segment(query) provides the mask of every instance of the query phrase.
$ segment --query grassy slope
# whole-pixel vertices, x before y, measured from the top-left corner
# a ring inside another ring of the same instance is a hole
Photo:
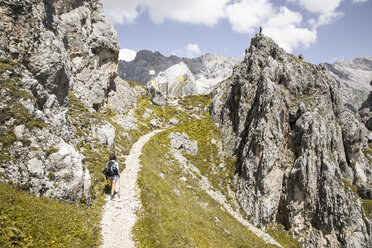
[[[21,191],[12,185],[4,183],[0,183],[0,247],[91,247],[98,246],[100,242],[100,228],[99,224],[100,218],[100,208],[95,206],[87,209],[50,199],[36,197],[25,191]]]
[[[211,139],[220,139],[219,132],[206,112],[203,119],[193,119],[157,135],[144,146],[141,158],[143,167],[139,175],[138,183],[141,190],[140,198],[143,206],[142,210],[139,214],[139,218],[134,228],[135,238],[139,247],[271,247],[251,232],[229,214],[221,208],[220,204],[213,199],[201,189],[198,180],[185,173],[182,167],[172,155],[169,150],[169,138],[167,137],[170,132],[184,132],[188,134],[191,140],[197,140],[199,152],[196,156],[187,156],[194,165],[198,167],[202,175],[207,176],[215,189],[224,189],[224,184],[229,183],[233,165],[232,158],[219,158],[216,145],[211,144]],[[198,100],[196,96],[187,98],[180,102],[187,110],[200,105],[194,102],[201,102],[202,109],[204,97]],[[225,170],[218,167],[221,162],[229,169]],[[187,178],[186,182],[179,179],[183,177]],[[226,191],[222,190],[226,196]]]

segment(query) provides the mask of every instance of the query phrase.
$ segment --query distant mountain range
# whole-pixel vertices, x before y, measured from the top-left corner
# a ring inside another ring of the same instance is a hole
[[[367,98],[369,93],[372,89],[371,83],[372,81],[372,57],[357,57],[351,61],[342,59],[336,61],[332,64],[325,64],[329,71],[332,73],[338,84],[338,86],[343,96],[344,103],[346,107],[354,112],[357,112]]]
[[[169,83],[171,96],[175,96],[192,93],[194,94],[207,93],[218,83],[230,76],[232,73],[233,66],[240,62],[243,59],[237,58],[230,58],[218,55],[208,53],[200,57],[191,59],[187,58],[181,58],[173,55],[169,57],[167,57],[158,52],[154,52],[146,50],[142,50],[137,53],[135,60],[129,62],[119,61],[118,69],[118,73],[120,77],[130,81],[135,81],[145,86],[152,78],[149,74],[149,70],[155,70],[155,74],[153,80],[158,83]],[[179,77],[184,77],[184,84],[188,90],[182,92],[177,90],[178,89],[177,85]]]
[[[147,85],[151,78],[149,74],[149,70],[155,70],[154,81],[159,84],[169,83],[169,96],[174,97],[191,94],[209,93],[215,85],[227,78],[232,74],[233,66],[241,62],[241,58],[231,58],[209,53],[199,57],[191,59],[187,58],[181,58],[174,55],[167,57],[158,52],[154,52],[147,50],[142,50],[137,53],[135,60],[129,62],[123,61],[119,61],[118,68],[119,77],[131,81],[135,81],[143,85]],[[351,61],[347,60],[337,60],[333,64],[325,63],[325,65],[335,78],[342,93],[345,106],[355,114],[368,97],[369,92],[372,90],[370,83],[372,80],[372,57],[358,57]],[[181,88],[178,80],[181,75],[185,79]]]

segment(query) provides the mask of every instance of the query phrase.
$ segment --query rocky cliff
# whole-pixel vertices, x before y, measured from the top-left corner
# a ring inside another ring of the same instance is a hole
[[[206,54],[197,58],[190,59],[186,58],[180,58],[173,55],[169,57],[164,56],[158,52],[153,52],[146,50],[142,50],[137,53],[135,60],[129,62],[119,61],[118,73],[121,78],[124,78],[130,81],[136,81],[143,85],[147,85],[151,78],[149,74],[149,70],[154,69],[156,74],[154,78],[155,82],[166,83],[170,85],[169,90],[172,94],[173,98],[187,94],[202,94],[209,93],[213,87],[224,79],[231,75],[232,67],[236,64],[241,61],[241,59],[233,58],[228,58],[218,55],[210,54]],[[188,80],[181,85],[178,85],[178,77],[185,76]],[[187,88],[188,90],[180,90],[180,88]]]
[[[311,65],[287,53],[268,37],[258,34],[253,38],[242,63],[235,67],[231,78],[224,81],[214,90],[211,108],[211,115],[224,134],[225,143],[238,158],[236,166],[236,183],[238,199],[243,209],[251,218],[255,225],[266,227],[272,223],[282,224],[284,228],[304,241],[304,247],[368,247],[372,241],[371,231],[372,221],[366,217],[364,204],[372,199],[372,175],[367,136],[369,131],[344,108],[342,98],[337,88],[337,83],[324,65]]]
[[[368,130],[372,131],[372,91],[371,91],[367,99],[362,105],[358,112],[362,120],[365,124],[368,129]],[[372,86],[372,82],[371,80],[371,84]]]
[[[133,92],[127,83],[117,77],[117,62],[119,47],[116,32],[104,15],[101,1],[65,0],[47,0],[43,1],[29,0],[21,1],[5,0],[0,2],[1,19],[0,24],[1,96],[3,100],[1,106],[1,179],[28,188],[37,195],[44,195],[73,201],[89,197],[90,192],[91,174],[85,165],[85,157],[76,149],[76,145],[83,140],[87,144],[97,138],[102,145],[110,147],[114,145],[115,128],[105,120],[85,122],[83,118],[75,120],[84,109],[83,105],[71,105],[71,96],[75,99],[75,103],[82,102],[92,114],[106,105],[119,112],[125,111],[136,101]]]
[[[355,113],[357,112],[367,98],[369,93],[372,89],[370,83],[372,79],[372,57],[357,57],[351,61],[345,60],[338,60],[331,64],[326,63],[325,65],[331,73],[335,79],[342,94],[345,106]]]

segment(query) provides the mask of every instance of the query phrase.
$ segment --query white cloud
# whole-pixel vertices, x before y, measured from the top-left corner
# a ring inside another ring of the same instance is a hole
[[[136,51],[129,49],[123,48],[125,49],[120,49],[119,56],[119,60],[123,60],[127,62],[134,60],[136,56]]]
[[[264,20],[273,15],[274,10],[272,4],[267,0],[242,0],[244,1],[235,2],[231,4],[226,7],[226,14],[229,21],[234,31],[242,33],[253,33],[254,29],[263,24]]]
[[[131,23],[136,19],[141,12],[147,10],[152,21],[156,23],[161,23],[166,19],[195,24],[202,24],[208,26],[214,26],[218,21],[218,19],[224,17],[224,8],[229,0],[190,0],[186,1],[182,0],[127,0],[123,1],[113,0],[103,0],[104,8],[107,15],[112,23],[117,24]]]
[[[288,51],[300,46],[308,46],[316,41],[317,34],[316,29],[320,26],[328,24],[342,17],[343,13],[337,11],[338,7],[343,0],[289,0],[283,1],[279,7],[274,0],[162,0],[127,0],[123,1],[111,0],[103,0],[105,11],[112,22],[121,24],[134,22],[137,17],[143,12],[147,12],[151,20],[156,23],[161,23],[167,20],[210,26],[211,27],[217,23],[219,19],[226,18],[235,32],[241,33],[252,34],[257,31],[259,26],[263,27],[263,32],[273,38]],[[187,47],[174,51],[174,55],[192,57],[200,54],[200,50],[196,44],[190,44]],[[303,22],[303,16],[298,12],[294,12],[283,5],[297,4],[302,7],[302,10],[307,12],[308,19]],[[353,0],[354,3],[367,1],[369,0]]]
[[[318,18],[317,22],[314,23],[314,27],[318,27],[324,25],[329,24],[335,21],[343,16],[344,14],[340,12],[328,12],[330,13],[325,13],[320,15]]]
[[[198,44],[193,43],[189,43],[186,47],[175,50],[172,54],[181,57],[185,57],[192,58],[200,56],[202,54],[200,49],[198,45]]]
[[[328,1],[320,0],[287,0],[293,3],[295,3],[302,7],[309,12],[313,14],[320,15],[316,18],[312,18],[307,22],[311,25],[315,28],[316,28],[323,25],[329,24],[333,22],[343,16],[343,13],[335,11],[343,0],[326,0]],[[363,0],[353,0],[356,1],[365,1]]]
[[[301,28],[302,18],[301,14],[297,12],[294,12],[285,7],[276,8],[267,0],[260,0],[256,1],[252,0],[243,0],[238,2],[235,2],[226,8],[226,14],[234,31],[241,33],[245,33],[252,34],[259,26],[263,26],[263,33],[273,38],[278,44],[289,52],[290,52],[295,48],[301,45],[307,48],[310,44],[315,43],[317,34],[315,29]]]
[[[111,0],[103,0],[103,4],[105,13],[109,19],[113,24],[120,24],[133,23],[136,18],[138,17],[141,12],[141,7],[144,1],[140,0],[127,0],[123,1]]]
[[[298,0],[298,4],[303,7],[308,11],[314,13],[322,14],[332,12],[338,7],[342,0]]]
[[[186,48],[186,53],[188,56],[189,57],[196,57],[202,54],[201,53],[199,46],[197,45],[199,44],[191,44],[189,43]]]
[[[307,47],[313,43],[315,43],[317,35],[316,30],[311,30],[304,28],[296,27],[302,23],[302,17],[299,13],[290,11],[287,7],[281,7],[278,13],[270,18],[263,26],[263,33],[271,37],[282,47],[288,52],[292,52],[293,49],[301,45]]]
[[[156,23],[161,23],[166,19],[197,24],[202,24],[207,26],[211,26],[215,25],[218,21],[218,19],[224,16],[224,8],[226,4],[230,0],[187,0],[189,1],[181,0],[146,0],[146,6],[149,13],[151,19]]]

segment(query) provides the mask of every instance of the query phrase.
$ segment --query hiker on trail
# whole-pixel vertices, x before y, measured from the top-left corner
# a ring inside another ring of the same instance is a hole
[[[110,193],[111,199],[114,197],[115,193],[115,186],[117,181],[120,176],[119,166],[117,162],[116,163],[116,158],[115,154],[111,154],[109,158],[109,161],[106,165],[106,175],[110,181],[111,183],[111,189]]]

